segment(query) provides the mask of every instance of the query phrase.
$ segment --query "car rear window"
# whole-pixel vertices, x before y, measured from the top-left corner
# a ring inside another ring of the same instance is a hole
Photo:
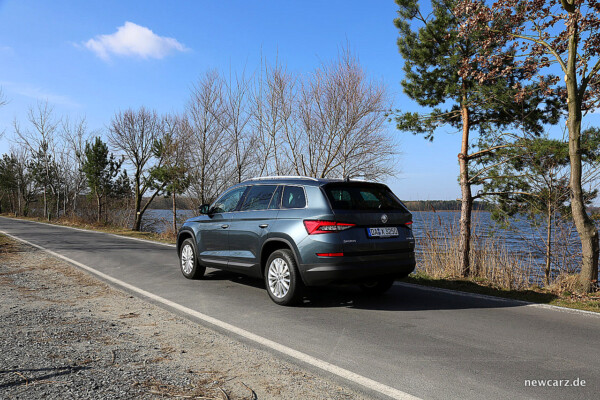
[[[340,210],[391,211],[396,210],[409,212],[400,201],[386,186],[377,184],[365,184],[345,183],[343,184],[329,184],[324,186],[324,190],[334,210]]]

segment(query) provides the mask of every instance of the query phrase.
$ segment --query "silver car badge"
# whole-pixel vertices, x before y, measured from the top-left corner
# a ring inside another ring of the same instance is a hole
[[[382,224],[383,222],[384,224],[388,222],[388,218],[387,214],[383,214],[381,217]]]

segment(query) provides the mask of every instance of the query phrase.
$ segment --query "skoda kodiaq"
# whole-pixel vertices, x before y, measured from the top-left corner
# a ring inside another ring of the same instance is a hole
[[[188,279],[202,278],[207,267],[231,271],[264,279],[268,294],[275,303],[289,305],[300,301],[303,287],[343,282],[356,282],[369,293],[382,293],[391,287],[395,279],[407,276],[415,268],[414,239],[411,228],[412,215],[386,185],[371,182],[300,177],[265,177],[248,180],[226,190],[213,204],[200,206],[201,215],[186,221],[178,232],[177,248],[182,273]]]

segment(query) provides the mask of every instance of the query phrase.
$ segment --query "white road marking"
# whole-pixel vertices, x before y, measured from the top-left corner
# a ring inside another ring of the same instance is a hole
[[[465,292],[454,290],[421,285],[404,282],[395,282],[394,285],[416,288],[420,290],[423,290],[449,294],[455,296],[469,297],[502,302],[518,303],[525,307],[541,308],[570,313],[582,314],[596,317],[600,317],[600,313],[591,311],[570,308],[545,304],[535,303],[519,300],[474,293]]]
[[[107,281],[143,296],[230,332],[290,357],[338,376],[395,399],[402,400],[420,400],[419,398],[345,369],[283,345],[194,310],[164,298],[105,274],[93,268],[50,250],[0,230],[2,234],[46,252],[53,256],[66,261]]]

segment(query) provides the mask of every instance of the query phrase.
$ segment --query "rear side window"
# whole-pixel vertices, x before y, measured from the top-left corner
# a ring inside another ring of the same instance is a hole
[[[243,204],[240,209],[241,211],[254,210],[263,210],[267,209],[270,203],[274,193],[277,186],[275,185],[257,185],[251,187],[248,192],[246,196]]]
[[[370,185],[364,184],[329,184],[324,187],[325,192],[334,210],[340,210],[389,211],[398,210],[407,212],[407,210],[397,198],[386,186],[374,184]]]
[[[286,186],[283,191],[282,202],[282,208],[306,208],[306,200],[304,191],[303,187],[297,186]]]

